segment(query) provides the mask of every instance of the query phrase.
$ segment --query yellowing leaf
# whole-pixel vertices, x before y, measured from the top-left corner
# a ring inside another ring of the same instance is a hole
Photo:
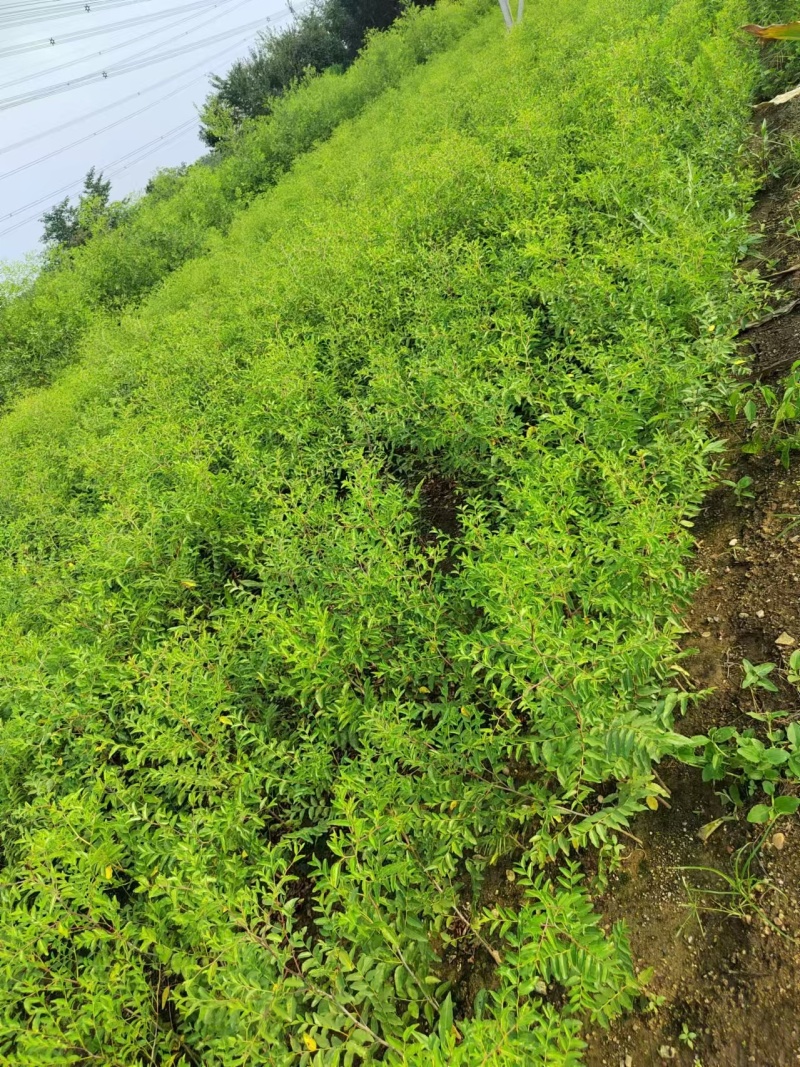
[[[197,587],[197,583],[195,581],[186,579],[188,580],[182,580],[181,583],[182,586],[187,589],[193,589]]]
[[[755,24],[749,24],[742,27],[743,30],[762,40],[800,40],[800,20],[783,24],[773,24],[765,27]]]
[[[311,1052],[316,1051],[318,1047],[316,1042],[314,1038],[305,1032],[302,1036],[307,1049]]]
[[[162,993],[161,999],[161,1003],[162,1011],[165,1006],[169,997],[170,993],[170,988],[167,984],[164,989]]]
[[[697,832],[697,836],[700,841],[705,843],[711,836],[726,820],[726,818],[717,818],[701,826]]]
[[[646,804],[649,809],[654,811],[658,809],[658,801],[656,797],[652,795],[646,796]]]
[[[229,717],[225,716],[219,716],[219,722],[226,725],[232,725],[232,721]]]
[[[105,875],[106,879],[111,880],[113,876],[113,869],[111,865],[107,865],[105,869]]]
[[[420,686],[418,690],[419,692],[420,693],[425,694],[429,694],[430,692],[429,688],[428,688],[424,686]]]

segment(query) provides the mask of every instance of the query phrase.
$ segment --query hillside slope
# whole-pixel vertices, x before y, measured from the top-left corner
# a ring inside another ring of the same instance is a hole
[[[609,841],[660,792],[651,764],[688,746],[671,727],[685,696],[673,685],[679,612],[693,588],[685,569],[689,521],[707,484],[711,443],[702,423],[730,362],[735,325],[757,298],[735,279],[754,180],[741,159],[756,61],[732,31],[742,22],[783,12],[738,0],[565,0],[558,14],[532,3],[522,27],[507,35],[497,10],[337,130],[231,224],[230,232],[119,320],[90,312],[79,364],[0,420],[0,1064],[110,1064],[579,1064],[582,1025],[601,1025],[634,1002],[640,990],[622,928],[603,929],[575,858]]]
[[[86,331],[102,312],[113,322],[120,310],[139,301],[181,264],[206,252],[256,194],[273,185],[297,158],[328,137],[338,124],[358,114],[386,90],[400,83],[409,71],[452,44],[484,15],[489,0],[467,0],[459,4],[441,3],[434,11],[410,7],[390,30],[374,36],[353,65],[343,74],[333,70],[305,79],[273,104],[270,119],[246,124],[210,159],[189,167],[186,174],[165,173],[156,178],[149,193],[133,205],[118,205],[119,226],[109,227],[101,217],[88,244],[63,254],[42,272],[24,297],[5,304],[0,290],[0,409],[26,389],[51,382],[53,374],[77,357]]]

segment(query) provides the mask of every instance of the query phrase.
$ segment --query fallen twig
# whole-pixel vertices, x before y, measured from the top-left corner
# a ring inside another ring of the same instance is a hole
[[[758,380],[765,375],[776,369],[789,363],[797,362],[798,357],[796,352],[788,356],[783,357],[769,364],[762,366],[753,367],[750,377],[755,380]]]
[[[761,319],[745,325],[739,332],[740,335],[768,324],[773,321],[790,313],[800,304],[800,298],[796,298],[787,304],[780,307]]]
[[[792,100],[800,95],[800,85],[797,88],[778,95],[770,100],[760,102],[754,106],[754,110],[758,110],[773,105],[779,106]]]
[[[771,273],[766,276],[768,278],[778,278],[795,272],[800,271],[800,263],[797,263],[779,271]]]

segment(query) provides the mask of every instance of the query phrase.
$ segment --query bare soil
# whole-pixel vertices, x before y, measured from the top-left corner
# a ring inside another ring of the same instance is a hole
[[[586,1067],[645,1067],[671,1062],[680,1067],[780,1067],[800,1064],[800,816],[786,817],[775,827],[785,840],[766,834],[750,868],[758,885],[746,917],[692,909],[690,899],[709,905],[720,900],[697,890],[724,887],[715,870],[732,874],[744,856],[751,855],[762,831],[742,819],[723,823],[704,844],[697,830],[725,813],[712,785],[703,783],[697,770],[665,764],[660,771],[670,794],[669,806],[639,818],[632,830],[642,845],[630,845],[600,904],[609,919],[627,923],[637,966],[652,969],[649,1010],[622,1019],[608,1031],[590,1033]],[[759,459],[740,455],[735,433],[719,428],[720,436],[729,435],[732,480],[751,476],[754,499],[738,502],[729,487],[712,492],[697,523],[696,569],[703,581],[686,620],[685,650],[695,650],[684,662],[692,688],[714,690],[693,708],[679,729],[691,735],[718,725],[754,726],[746,711],[783,709],[792,717],[800,717],[798,690],[786,682],[785,669],[792,647],[800,647],[800,456],[785,469],[772,452]],[[800,242],[792,234],[792,219],[800,219],[800,192],[789,180],[771,177],[753,213],[753,229],[762,235],[753,264],[776,285],[775,308],[800,295],[800,272],[772,276],[800,262]],[[752,380],[777,384],[800,355],[800,308],[742,335],[742,353],[751,363]],[[755,663],[774,662],[779,694],[741,690],[743,658]],[[767,118],[777,139],[800,130],[800,104],[796,101]],[[796,645],[775,644],[786,633]]]

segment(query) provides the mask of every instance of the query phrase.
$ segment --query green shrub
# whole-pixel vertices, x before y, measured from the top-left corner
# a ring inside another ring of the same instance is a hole
[[[406,76],[333,134],[233,221],[226,239],[205,237],[235,174],[269,175],[258,141],[278,160],[300,97],[286,101],[285,121],[256,128],[217,173],[190,172],[182,192],[158,205],[165,220],[198,205],[179,240],[208,249],[118,319],[91,309],[80,288],[98,250],[49,285],[64,328],[81,337],[81,361],[52,387],[22,399],[0,422],[0,1054],[15,1065],[102,1064],[578,1064],[583,1021],[601,1025],[634,1002],[638,986],[622,929],[605,936],[574,862],[577,850],[608,841],[659,793],[651,764],[690,743],[673,732],[676,637],[693,582],[685,570],[690,525],[717,448],[703,426],[717,379],[728,370],[737,324],[756,299],[734,276],[755,181],[741,162],[757,58],[733,31],[753,14],[744,0],[565,0],[556,23],[546,5],[530,5],[522,26],[507,34],[497,9]],[[379,51],[438,21],[426,14],[373,43],[359,77],[381,79]],[[476,997],[454,978],[469,956],[484,970]],[[307,100],[356,81],[319,79],[306,87]],[[316,141],[320,128],[311,117],[296,137]],[[164,261],[179,260],[164,228]]]
[[[489,5],[489,0],[444,1],[434,10],[409,9],[393,28],[372,38],[368,47],[345,74],[331,72],[312,78],[276,102],[271,117],[250,123],[218,165],[195,164],[184,177],[172,176],[169,196],[164,196],[164,182],[138,204],[118,229],[96,234],[86,245],[59,259],[58,267],[43,274],[27,296],[0,310],[0,407],[24,389],[48,383],[56,371],[76,358],[85,331],[98,312],[108,311],[111,321],[122,307],[138,301],[185,261],[206,252],[253,196],[273,184],[299,156],[330,135],[336,127],[359,113],[377,96],[399,83],[408,72],[460,38],[473,26]]]

